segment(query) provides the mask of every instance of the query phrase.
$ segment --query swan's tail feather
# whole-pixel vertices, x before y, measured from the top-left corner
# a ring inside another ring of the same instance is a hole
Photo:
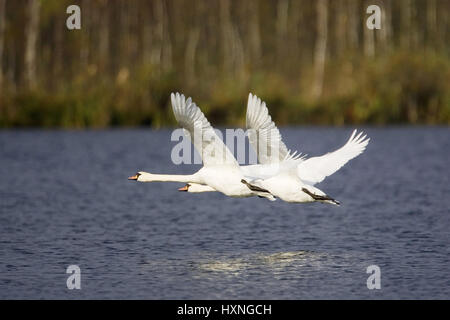
[[[310,196],[316,201],[322,202],[324,203],[328,203],[340,206],[340,202],[334,199],[327,195],[318,195],[311,192],[307,189],[306,188],[302,188],[302,191],[309,195]]]

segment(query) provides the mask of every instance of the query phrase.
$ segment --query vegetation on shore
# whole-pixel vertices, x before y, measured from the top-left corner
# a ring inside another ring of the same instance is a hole
[[[331,1],[248,1],[221,0],[192,2],[187,0],[125,1],[75,1],[80,5],[83,17],[81,30],[68,31],[65,27],[65,7],[72,1],[29,0],[25,7],[14,1],[0,0],[6,25],[0,40],[4,47],[0,59],[0,128],[25,127],[101,128],[115,126],[168,126],[176,124],[169,103],[171,92],[178,91],[192,97],[214,125],[244,126],[248,92],[252,92],[265,101],[278,125],[312,124],[329,125],[368,124],[450,124],[450,72],[448,18],[449,2],[426,1],[376,1],[391,18],[386,30],[365,30],[365,2],[341,0]],[[409,5],[415,16],[411,17],[404,12]],[[38,15],[38,21],[26,19],[31,15]],[[22,24],[28,32],[17,32]],[[36,42],[29,38],[34,29]]]

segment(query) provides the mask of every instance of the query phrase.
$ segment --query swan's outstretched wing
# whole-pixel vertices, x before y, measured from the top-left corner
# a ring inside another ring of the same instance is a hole
[[[185,129],[185,133],[189,138],[200,155],[205,166],[209,165],[226,164],[239,165],[230,151],[223,142],[220,137],[218,137],[214,130],[198,106],[193,102],[191,98],[185,99],[184,95],[177,93],[171,93],[171,101],[174,114],[179,125]]]
[[[354,130],[350,138],[344,146],[337,150],[319,157],[312,157],[300,163],[297,167],[297,173],[300,179],[305,182],[313,185],[322,181],[328,176],[333,174],[343,166],[350,160],[356,157],[364,151],[370,139],[365,137],[367,136],[361,132],[356,136],[357,131]]]
[[[250,93],[248,100],[246,118],[246,126],[248,130],[248,137],[251,145],[257,154],[258,162],[262,164],[276,163],[285,160],[299,159],[301,154],[291,153],[290,151],[283,142],[279,131],[268,112],[267,105],[256,96]]]

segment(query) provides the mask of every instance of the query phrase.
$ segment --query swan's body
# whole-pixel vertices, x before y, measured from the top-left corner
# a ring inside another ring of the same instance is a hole
[[[242,166],[241,170],[246,176],[255,178],[244,182],[250,188],[254,187],[267,190],[273,195],[285,201],[298,203],[318,201],[327,203],[338,204],[340,203],[328,196],[314,185],[322,181],[328,176],[333,174],[349,161],[363,152],[369,141],[362,132],[357,135],[355,129],[350,138],[344,146],[337,150],[319,157],[313,157],[308,159],[304,156],[300,157],[296,152],[292,153],[283,142],[279,131],[269,114],[265,103],[255,96],[249,94],[247,109],[247,125],[250,143],[257,153],[259,165]],[[187,188],[187,192],[206,192],[215,190],[195,188],[191,191]]]
[[[212,191],[218,191],[223,193],[228,196],[235,197],[247,197],[257,195],[240,182],[245,177],[238,167],[230,165],[215,165],[213,166],[202,167],[199,171],[191,175],[177,175],[155,174],[144,172],[139,172],[136,180],[140,182],[181,182],[200,185],[198,188],[199,192]]]
[[[129,179],[141,182],[176,182],[193,183],[205,185],[228,196],[235,197],[246,197],[258,195],[274,201],[274,197],[267,191],[263,190],[251,190],[240,181],[246,178],[235,158],[224,144],[222,140],[217,136],[213,128],[199,108],[192,102],[191,98],[185,99],[184,95],[176,94],[171,93],[171,100],[173,111],[176,119],[180,125],[185,129],[185,133],[191,140],[201,157],[204,165],[200,170],[191,175],[177,175],[155,174],[144,172],[140,172]]]

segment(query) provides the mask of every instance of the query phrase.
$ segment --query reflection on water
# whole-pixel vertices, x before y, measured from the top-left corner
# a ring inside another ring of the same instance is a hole
[[[147,271],[157,270],[162,268],[174,271],[185,272],[189,270],[193,272],[195,278],[212,278],[218,276],[240,276],[248,273],[255,274],[261,273],[265,274],[270,273],[274,275],[284,275],[288,272],[292,272],[300,276],[302,275],[302,268],[315,269],[317,270],[328,264],[329,265],[336,263],[329,254],[309,251],[288,251],[271,253],[263,252],[239,255],[219,256],[217,254],[207,253],[198,254],[194,257],[190,257],[184,260],[178,259],[149,260],[140,264],[144,272]]]
[[[234,259],[213,260],[202,262],[197,266],[200,271],[209,271],[227,274],[230,275],[239,275],[243,270],[248,269],[251,265],[241,258],[236,258]]]
[[[222,257],[218,259],[210,258],[205,258],[201,259],[195,264],[197,271],[201,274],[198,276],[210,276],[211,272],[223,275],[233,276],[237,276],[247,272],[258,273],[262,273],[285,274],[285,272],[301,271],[301,267],[307,267],[320,268],[321,264],[325,262],[326,254],[307,251],[292,251],[288,252],[264,253],[249,254],[244,256],[236,257]]]

